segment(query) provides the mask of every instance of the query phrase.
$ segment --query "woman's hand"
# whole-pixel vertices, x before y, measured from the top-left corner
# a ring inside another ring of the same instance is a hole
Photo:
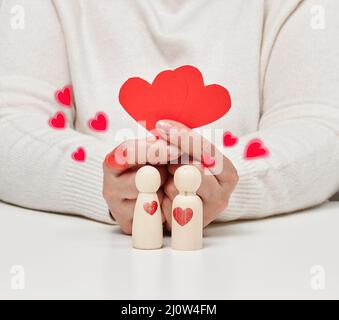
[[[204,218],[203,223],[204,227],[209,224],[217,218],[219,214],[227,208],[229,199],[238,182],[238,177],[237,172],[231,161],[219,152],[216,147],[196,133],[180,123],[172,121],[158,121],[157,128],[162,139],[176,146],[187,155],[189,155],[190,160],[197,160],[195,166],[202,172],[202,183],[197,193],[201,197],[204,207]],[[162,204],[163,213],[165,214],[167,228],[171,230],[172,212],[172,202],[178,191],[175,186],[173,176],[176,170],[181,165],[168,165],[168,171],[170,176],[163,188],[165,193]]]
[[[148,139],[146,140],[132,140],[124,142],[116,148],[107,156],[103,165],[104,174],[103,195],[108,205],[112,216],[121,227],[122,231],[126,234],[132,234],[132,229],[133,215],[135,203],[138,195],[138,191],[135,185],[135,176],[138,169],[143,165],[149,163],[157,167],[161,176],[161,186],[165,183],[168,175],[166,165],[169,161],[179,157],[180,153],[176,147],[170,146],[162,140]],[[160,203],[162,203],[163,195],[162,187],[158,193]]]

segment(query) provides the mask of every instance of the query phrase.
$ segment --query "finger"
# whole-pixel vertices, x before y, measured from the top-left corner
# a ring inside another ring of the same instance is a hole
[[[162,202],[164,197],[164,193],[162,189],[160,189],[157,193],[158,198],[160,205]]]
[[[136,171],[132,171],[130,172],[126,172],[118,177],[117,178],[115,183],[116,183],[117,195],[120,199],[125,200],[135,200],[137,197],[139,192],[138,191],[136,187],[135,182]]]
[[[163,165],[168,163],[177,159],[181,156],[182,152],[178,147],[167,143],[166,141],[160,139],[156,141],[148,144],[147,146],[146,153],[146,162],[150,164],[155,165],[161,164]]]
[[[128,147],[129,143],[132,143],[129,141],[125,141],[127,142],[122,143],[115,148],[106,157],[104,161],[104,171],[107,171],[107,173],[110,173],[114,175],[114,176],[118,176],[123,172],[129,169],[131,166],[128,165],[127,157]]]
[[[229,197],[230,196],[226,195],[222,198],[224,199],[219,198],[215,199],[211,199],[210,203],[204,203],[204,209],[203,226],[205,227],[214,221],[219,217],[221,212],[222,212],[226,209],[228,205]]]
[[[123,199],[134,200],[138,197],[139,192],[136,187],[135,180],[137,169],[136,170],[128,171],[124,173],[117,177],[113,178],[115,182],[111,182],[115,184],[114,188],[117,189],[117,194],[118,198]],[[168,174],[165,166],[158,166],[157,169],[159,172],[161,180],[161,187],[166,182]],[[119,188],[115,187],[119,185]]]
[[[182,152],[175,146],[167,144],[164,140],[147,139],[131,140],[126,141],[118,146],[110,153],[106,157],[104,163],[104,169],[113,175],[118,176],[130,169],[149,163],[154,165],[161,164],[165,164],[178,158],[179,158]]]
[[[115,202],[110,203],[110,210],[114,218],[119,224],[128,221],[132,221],[133,219],[134,209],[136,200],[130,200],[126,199],[128,200],[113,201]]]
[[[166,223],[165,221],[165,226],[168,231],[171,231],[172,221],[172,202],[169,198],[165,196],[162,203],[162,210],[165,217]]]
[[[161,181],[160,185],[162,186],[166,183],[168,176],[168,172],[166,166],[155,166],[155,168],[159,171],[160,175]]]
[[[110,208],[112,215],[116,221],[120,226],[122,230],[125,234],[132,234],[133,213],[134,211],[135,201],[131,200],[123,200],[125,201],[120,201],[118,206],[116,207]]]
[[[194,165],[201,173],[202,181],[200,186],[198,190],[197,189],[197,194],[205,201],[209,200],[221,187],[218,181],[214,175],[210,174],[206,174],[206,170],[208,170],[199,165]],[[168,165],[168,171],[172,176],[176,173],[175,172],[181,165]],[[173,190],[173,186],[167,186],[166,182],[165,189],[166,194],[167,194],[166,190],[171,193],[170,194],[169,198],[173,200],[170,196],[176,195]],[[172,181],[174,186],[174,179],[172,178],[168,178],[168,181]]]
[[[179,193],[174,183],[174,179],[173,177],[169,177],[164,187],[164,191],[168,198],[172,201]]]
[[[160,190],[157,193],[157,194],[159,201],[160,205],[162,204],[164,197],[164,193],[162,189],[158,189]],[[161,211],[162,222],[163,224],[166,220],[166,219],[162,210]]]
[[[218,217],[216,216],[204,216],[203,221],[203,228],[207,227],[210,224]]]
[[[229,170],[227,170],[232,164],[214,145],[197,133],[181,123],[169,120],[162,120],[157,123],[156,127],[162,139],[166,140],[169,143],[178,147],[184,152],[195,159],[197,163],[203,164],[205,168],[207,167],[217,178],[219,182],[224,182],[228,181],[228,174]]]
[[[174,176],[175,172],[178,168],[182,166],[182,164],[169,164],[167,167],[168,173],[173,176]]]

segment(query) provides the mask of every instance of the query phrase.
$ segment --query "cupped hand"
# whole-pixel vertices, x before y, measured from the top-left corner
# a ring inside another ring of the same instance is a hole
[[[202,175],[202,183],[197,193],[201,198],[203,202],[204,212],[203,222],[204,228],[212,222],[227,208],[230,197],[238,182],[238,176],[237,171],[229,159],[222,154],[214,145],[192,130],[180,123],[173,121],[159,121],[157,125],[157,129],[162,139],[168,143],[177,147],[183,153],[187,155],[186,159],[200,170]],[[162,203],[162,207],[166,222],[167,228],[171,230],[172,214],[172,202],[178,192],[174,184],[174,174],[176,170],[182,163],[178,164],[169,164],[167,168],[169,176],[163,188],[165,192]]]
[[[172,160],[180,156],[178,149],[173,146],[169,146],[164,140],[147,139],[145,140],[130,140],[121,144],[110,153],[106,158],[103,165],[104,174],[103,191],[103,196],[107,203],[113,218],[120,226],[123,232],[130,235],[132,231],[133,215],[135,203],[138,195],[138,191],[135,185],[135,176],[138,169],[145,164],[152,164],[159,170],[161,178],[161,185],[165,184],[168,174],[166,165]],[[160,203],[162,203],[163,195],[163,189],[159,188],[158,195]],[[163,222],[165,220],[163,215]]]

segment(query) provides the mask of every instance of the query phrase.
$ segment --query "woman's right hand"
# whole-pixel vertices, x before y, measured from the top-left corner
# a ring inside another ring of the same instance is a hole
[[[121,144],[110,153],[106,158],[103,165],[104,175],[103,192],[103,196],[107,203],[113,218],[120,226],[124,233],[130,235],[132,231],[133,216],[135,204],[138,194],[135,184],[135,176],[138,169],[142,166],[148,164],[154,165],[159,171],[161,176],[161,186],[167,181],[167,170],[166,166],[169,162],[178,158],[181,154],[177,148],[168,144],[162,140],[148,139],[143,140],[129,140]],[[162,187],[158,192],[159,201],[162,203],[163,195]],[[165,220],[163,215],[163,222]]]

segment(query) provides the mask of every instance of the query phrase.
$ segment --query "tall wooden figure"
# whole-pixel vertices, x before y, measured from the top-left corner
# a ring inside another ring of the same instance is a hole
[[[176,250],[188,250],[188,251],[201,249],[203,245],[203,206],[202,201],[196,193],[201,184],[201,180],[202,180],[200,171],[194,166],[185,165],[177,169],[174,176],[174,183],[179,192],[179,194],[173,199],[172,216],[172,248]]]
[[[163,231],[161,210],[157,193],[161,183],[160,173],[157,169],[151,166],[145,166],[138,170],[135,180],[136,186],[139,192],[136,202],[133,221],[132,232],[133,247],[139,249],[157,249],[162,247],[163,243]]]

